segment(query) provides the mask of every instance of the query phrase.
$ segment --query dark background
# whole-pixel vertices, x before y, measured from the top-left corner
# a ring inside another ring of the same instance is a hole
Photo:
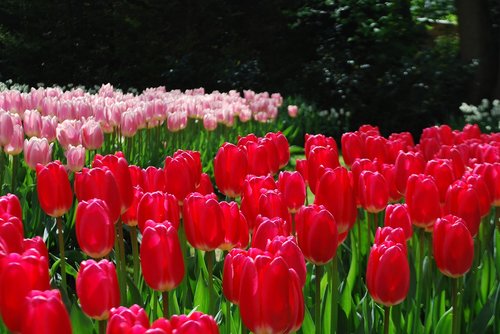
[[[379,124],[383,132],[409,130],[418,134],[423,127],[438,123],[451,122],[459,116],[458,107],[462,101],[477,103],[480,99],[500,97],[498,28],[500,0],[464,0],[406,1],[346,0],[328,1],[268,0],[264,1],[218,0],[155,1],[151,0],[98,1],[2,0],[0,4],[0,81],[8,80],[33,86],[42,83],[47,86],[72,84],[90,86],[108,82],[125,90],[131,87],[141,90],[147,87],[163,85],[170,89],[203,87],[207,90],[253,89],[259,91],[279,92],[291,98],[290,102],[311,104],[315,113],[329,113],[332,108],[349,112],[350,118],[341,121],[343,129],[352,129],[364,123]],[[323,131],[335,132],[339,120],[334,124],[326,123]],[[446,19],[446,22],[436,23],[434,19]]]

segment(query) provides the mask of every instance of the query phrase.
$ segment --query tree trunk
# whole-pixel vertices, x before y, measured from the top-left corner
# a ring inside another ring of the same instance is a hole
[[[477,103],[483,98],[493,98],[498,78],[498,67],[499,61],[498,48],[499,42],[494,38],[489,9],[488,0],[456,0],[459,27],[460,49],[461,59],[466,62],[478,61],[478,65],[474,77],[469,96],[470,102]]]

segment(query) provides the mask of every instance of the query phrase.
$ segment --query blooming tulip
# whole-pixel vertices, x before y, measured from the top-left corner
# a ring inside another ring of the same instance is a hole
[[[80,145],[75,147],[71,145],[69,145],[68,150],[64,153],[66,157],[67,161],[67,165],[66,163],[67,168],[73,172],[77,172],[82,170],[84,166],[85,162],[85,149],[84,147]]]
[[[278,188],[282,195],[289,212],[293,213],[297,212],[304,203],[306,196],[306,186],[303,178],[299,172],[292,172],[286,171],[279,174],[278,183]]]
[[[146,313],[144,309],[139,306],[135,304],[128,308],[122,306],[115,308],[111,309],[110,315],[107,327],[106,333],[109,334],[136,333],[142,333],[146,331],[149,327],[149,320]]]
[[[408,210],[408,206],[405,204],[391,204],[386,207],[384,223],[384,226],[395,228],[401,228],[404,232],[407,241],[412,237],[413,233],[411,218]]]
[[[146,221],[151,220],[160,223],[166,220],[176,229],[179,229],[180,219],[180,211],[178,202],[174,195],[158,191],[151,193],[145,193],[139,201],[137,208],[137,220],[139,228],[141,232],[144,230]]]
[[[68,120],[64,120],[63,122],[58,124],[56,131],[57,140],[61,146],[66,150],[70,145],[75,146],[82,144],[81,139],[81,135],[80,128],[81,130],[81,125],[80,121]]]
[[[146,192],[165,191],[165,177],[164,172],[162,168],[158,168],[150,166],[145,169],[141,169],[141,183],[140,185],[143,191]]]
[[[444,159],[434,159],[428,161],[425,170],[425,174],[433,176],[439,191],[440,197],[440,202],[443,203],[445,202],[446,192],[449,186],[456,179],[451,161]]]
[[[252,241],[252,247],[261,249],[265,250],[267,246],[269,241],[273,239],[277,236],[289,236],[291,233],[291,228],[288,222],[279,217],[269,218],[258,215],[257,220],[256,228],[253,234]]]
[[[24,112],[23,119],[23,125],[26,136],[31,137],[35,136],[37,137],[41,137],[41,124],[42,126],[41,114],[36,110],[27,110]]]
[[[267,133],[265,137],[271,140],[274,144],[276,148],[278,161],[279,165],[279,169],[284,168],[288,163],[290,159],[290,153],[289,144],[287,139],[280,131],[275,133]]]
[[[256,218],[259,213],[259,204],[260,194],[268,190],[276,189],[276,184],[274,180],[271,176],[259,176],[259,177],[251,175],[246,178],[244,182],[242,194],[241,199],[241,210],[245,216],[249,227],[249,231],[253,231],[255,227],[256,223]]]
[[[160,319],[156,321],[152,324],[151,329],[158,328],[167,328],[172,330],[172,333],[187,334],[193,333],[215,334],[219,334],[219,330],[216,322],[212,316],[204,314],[198,311],[194,311],[188,315],[174,315],[170,318],[168,327],[160,327],[159,323]]]
[[[337,151],[329,146],[326,147],[322,146],[313,146],[309,154],[307,161],[308,184],[312,192],[316,194],[319,181],[325,169],[328,168],[335,169],[333,168],[339,167],[338,155]]]
[[[234,198],[240,196],[245,178],[248,172],[247,158],[245,150],[242,148],[229,143],[224,143],[219,149],[214,160],[214,172],[216,184],[220,191],[227,196]]]
[[[11,117],[9,113],[5,112],[4,110],[0,108],[0,146],[4,146],[8,144],[9,143],[14,130],[14,124]]]
[[[22,210],[20,202],[17,196],[9,193],[3,196],[0,196],[0,217],[4,216],[6,215],[7,220],[10,216],[14,216],[17,217],[21,222],[22,220]]]
[[[353,162],[357,159],[364,157],[364,146],[363,141],[358,133],[354,132],[347,132],[342,135],[341,140],[342,155],[345,162],[347,166],[351,166]]]
[[[488,187],[482,175],[470,173],[463,175],[462,179],[468,184],[472,185],[476,191],[478,197],[480,209],[480,213],[481,217],[486,217],[489,213],[491,208],[492,200]]]
[[[93,119],[88,119],[82,126],[81,131],[82,141],[85,148],[89,150],[95,150],[101,147],[104,141],[104,134],[99,123]]]
[[[21,125],[15,124],[13,128],[13,133],[11,137],[9,142],[4,146],[4,152],[10,155],[17,155],[21,153],[23,149],[24,143],[24,136],[23,129]]]
[[[69,315],[62,301],[61,295],[59,289],[42,291],[34,290],[28,293],[23,310],[23,323],[21,333],[26,334],[51,334],[55,333],[62,334],[71,334],[72,332]]]
[[[248,226],[246,220],[244,216],[239,209],[236,202],[221,202],[220,206],[223,216],[224,243],[218,248],[228,251],[234,247],[241,248],[246,248],[249,242],[249,235]]]
[[[368,170],[361,172],[359,177],[357,194],[361,204],[366,211],[372,213],[377,213],[385,209],[389,199],[388,187],[385,179],[382,174]]]
[[[113,247],[115,239],[115,234],[114,223],[110,218],[108,207],[103,200],[95,198],[88,201],[82,201],[78,203],[76,214],[76,234],[78,243],[81,249],[88,255],[94,258],[100,258],[106,256],[110,252]]]
[[[81,263],[76,280],[76,289],[82,310],[88,316],[94,319],[101,320],[108,319],[111,308],[120,306],[120,294],[117,276],[115,267],[113,263],[107,260],[103,260],[96,262],[93,260],[86,260]]]
[[[472,236],[475,237],[479,229],[481,212],[479,198],[473,185],[465,183],[462,180],[458,180],[449,186],[446,196],[445,211],[446,213],[455,215],[463,219]]]
[[[5,253],[22,253],[23,250],[24,230],[22,222],[17,217],[13,216],[8,217],[2,217],[0,214],[0,243],[2,243],[3,247]]]
[[[185,271],[182,253],[176,229],[170,223],[166,222],[159,224],[149,220],[145,224],[142,241],[140,248],[142,273],[146,282],[152,289],[163,292],[172,290],[180,284],[184,276]]]
[[[418,174],[423,172],[425,167],[425,163],[423,157],[420,153],[409,152],[405,152],[401,151],[397,157],[395,163],[395,174],[396,186],[401,195],[405,196],[408,179],[412,174]]]
[[[413,174],[408,179],[408,184],[406,188],[406,201],[413,224],[419,227],[424,228],[428,231],[431,230],[434,223],[441,214],[439,191],[432,176],[421,174]]]
[[[51,217],[60,217],[70,210],[73,202],[73,193],[69,182],[68,175],[63,165],[59,161],[55,161],[44,166],[39,163],[36,168],[37,180],[37,192],[41,208]]]
[[[180,150],[175,153],[173,157],[168,157],[165,159],[164,168],[166,188],[165,188],[167,192],[173,194],[181,204],[189,193],[194,192],[197,185],[199,184],[201,176],[201,164],[199,152],[187,151],[182,151]]]
[[[24,158],[27,164],[31,169],[35,170],[38,163],[44,165],[51,161],[52,149],[53,144],[48,143],[47,139],[43,138],[31,137],[29,140],[25,139],[24,142]]]

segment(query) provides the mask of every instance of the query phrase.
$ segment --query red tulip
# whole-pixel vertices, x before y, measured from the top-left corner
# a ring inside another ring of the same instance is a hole
[[[160,224],[150,220],[148,220],[145,225],[142,241],[140,248],[141,262],[142,271],[146,282],[152,289],[159,291],[171,291],[181,283],[185,273],[183,256],[178,237],[177,230],[166,221]]]
[[[450,184],[454,182],[456,179],[451,161],[443,159],[434,159],[428,161],[425,170],[425,174],[433,176],[439,191],[440,197],[440,202],[444,203],[446,195],[446,192]]]
[[[194,192],[197,186],[200,182],[201,174],[201,161],[199,152],[191,151],[184,151],[178,150],[173,157],[168,157],[165,159],[164,170],[165,174],[166,192],[173,194],[181,204],[189,193]]]
[[[339,167],[333,170],[331,169],[326,169],[318,184],[317,191],[314,204],[324,205],[333,216],[337,224],[338,234],[340,235],[350,230],[356,221],[357,215],[356,202],[352,182],[352,174],[343,167]]]
[[[203,195],[213,194],[214,193],[214,189],[209,175],[205,173],[202,173],[200,178],[200,182],[198,186],[195,188],[195,192],[197,192]]]
[[[380,167],[380,171],[384,177],[387,183],[389,192],[389,202],[393,203],[401,200],[402,196],[399,192],[396,185],[395,170],[395,169],[394,165],[390,164],[382,164]]]
[[[381,244],[374,244],[371,249],[368,261],[366,279],[368,290],[375,302],[387,306],[392,306],[401,303],[406,297],[409,289],[410,281],[410,273],[406,250],[406,246],[400,243],[396,243],[392,241],[386,241]]]
[[[307,272],[305,260],[302,252],[296,241],[295,237],[291,236],[286,236],[278,235],[268,242],[265,250],[270,253],[275,257],[279,256],[283,258],[287,264],[297,275],[299,279],[300,284],[302,287],[305,285]]]
[[[219,330],[217,324],[212,316],[204,314],[198,311],[194,311],[188,315],[174,315],[170,318],[169,323],[172,333],[185,334],[194,334],[198,333],[211,334],[219,334]],[[152,324],[151,328],[160,328],[158,322],[162,320],[157,320]]]
[[[485,163],[478,165],[474,168],[474,173],[479,174],[483,176],[489,188],[489,193],[492,198],[493,204],[492,205],[496,207],[500,206],[500,162],[498,162],[493,164]]]
[[[56,333],[61,334],[71,334],[72,332],[69,315],[63,303],[59,290],[55,289],[43,291],[33,290],[27,295],[23,309],[23,323],[21,332],[24,334],[52,334]]]
[[[135,304],[128,308],[122,306],[115,308],[111,309],[110,315],[107,327],[106,334],[113,334],[132,333],[132,334],[145,332],[149,327],[149,321],[148,317],[146,313],[142,308]]]
[[[25,298],[31,290],[44,290],[49,289],[49,272],[47,264],[47,259],[35,249],[27,249],[23,254],[11,253],[4,256],[0,256],[0,312],[4,323],[10,331],[15,332],[20,331],[27,318],[24,309]]]
[[[323,134],[319,134],[315,135],[306,134],[305,137],[305,142],[304,149],[306,158],[309,159],[311,150],[316,146],[327,147],[333,151],[338,157],[338,148],[335,140],[331,137],[324,136]]]
[[[420,141],[420,150],[425,160],[429,160],[434,159],[440,148],[441,143],[440,143],[439,139],[435,138],[421,138]]]
[[[22,210],[21,205],[17,196],[9,193],[9,194],[2,196],[0,196],[0,217],[5,215],[9,216],[7,218],[11,216],[15,216],[16,217],[22,222]]]
[[[364,144],[361,138],[357,132],[347,132],[342,135],[341,140],[342,154],[344,161],[347,166],[351,166],[353,162],[357,159],[363,158],[365,156],[364,151]]]
[[[270,333],[287,333],[295,331],[301,326],[304,315],[304,302],[302,288],[297,273],[289,267],[281,256],[274,257],[264,254],[253,258],[248,256],[242,267],[240,298],[240,311],[243,322],[251,331],[257,334]]]
[[[258,215],[257,220],[257,226],[253,234],[252,243],[252,248],[258,248],[264,250],[266,249],[268,242],[278,235],[283,236],[288,236],[291,234],[291,230],[290,226],[287,221],[279,217],[269,218]]]
[[[162,168],[158,168],[150,166],[145,169],[141,169],[141,187],[144,192],[152,192],[159,191],[164,192],[166,187],[165,184],[165,176],[164,172]]]
[[[94,319],[101,320],[108,319],[109,315],[111,309],[120,305],[120,294],[115,265],[107,260],[103,260],[96,262],[93,260],[82,261],[76,280],[76,289],[82,310],[88,316]]]
[[[134,186],[133,191],[134,195],[132,203],[128,210],[120,216],[123,222],[123,223],[129,226],[137,226],[138,224],[138,205],[144,194],[142,190],[139,186]]]
[[[3,252],[6,253],[22,253],[23,250],[24,230],[22,222],[15,216],[11,216],[8,218],[3,218],[0,215],[0,244],[2,244]]]
[[[174,195],[157,191],[152,193],[145,193],[140,200],[137,209],[137,215],[138,225],[141,232],[144,230],[146,221],[150,219],[158,223],[162,222],[166,220],[170,222],[175,229],[179,229],[180,219],[180,211],[177,199]]]
[[[259,213],[259,200],[261,193],[267,190],[276,189],[276,184],[273,178],[269,176],[262,176],[258,177],[253,175],[247,177],[244,183],[243,190],[241,198],[241,210],[245,216],[249,227],[250,233],[255,227],[255,222],[256,218]]]
[[[221,208],[214,195],[202,195],[198,193],[192,193],[186,197],[183,209],[183,215],[186,234],[187,239],[191,245],[195,248],[206,251],[211,251],[222,246],[224,242],[223,215]]]
[[[100,199],[92,199],[88,201],[81,201],[78,205],[76,213],[76,234],[78,243],[81,249],[88,255],[94,258],[101,258],[109,254],[114,245],[115,237],[115,231],[114,224],[111,220],[108,208],[105,202]]]
[[[338,234],[337,227],[334,219],[330,212],[322,205],[303,206],[298,212],[295,218],[298,244],[307,260],[316,265],[322,265],[328,263],[336,255]]]
[[[219,149],[214,160],[214,171],[216,184],[219,190],[225,195],[234,198],[239,197],[242,191],[243,185],[245,178],[248,173],[248,169],[247,156],[244,148],[228,143],[224,143]]]
[[[297,159],[296,162],[296,171],[300,173],[304,180],[306,184],[307,186],[308,184],[308,179],[307,164],[307,160],[303,159]]]
[[[108,206],[111,222],[116,223],[121,213],[121,205],[118,187],[112,172],[108,169],[95,168],[89,169],[84,168],[81,173],[75,173],[75,178],[74,185],[76,196],[79,201],[87,201],[94,198],[102,199]]]
[[[98,154],[95,155],[92,165],[93,168],[108,168],[112,173],[115,179],[119,192],[113,196],[119,195],[120,201],[120,213],[123,213],[128,210],[133,200],[133,194],[132,181],[127,161],[122,152],[118,152],[114,155],[110,155],[102,156]]]
[[[472,237],[463,219],[452,215],[447,215],[437,220],[434,226],[433,235],[433,253],[438,269],[445,275],[451,277],[458,277],[462,276],[469,271],[472,265],[474,256],[474,245]]]
[[[38,252],[40,256],[42,256],[45,260],[47,268],[49,264],[48,258],[49,260],[49,255],[47,247],[43,240],[41,236],[35,236],[34,238],[26,239],[23,240],[23,249],[26,253],[29,249],[33,249]]]
[[[312,192],[316,194],[317,189],[317,185],[325,169],[329,168],[333,169],[340,166],[338,159],[338,153],[333,149],[329,145],[328,147],[318,146],[314,146],[311,150],[307,159],[308,181],[309,186]]]
[[[225,297],[234,304],[239,305],[239,300],[241,285],[241,279],[242,269],[248,255],[248,253],[252,254],[256,253],[258,254],[262,254],[265,252],[263,250],[255,248],[250,248],[248,251],[236,248],[233,248],[226,256],[224,262],[222,285],[223,285],[223,292]]]
[[[408,179],[408,184],[406,188],[406,203],[408,207],[413,224],[419,227],[424,228],[428,231],[431,230],[434,223],[441,215],[441,210],[439,196],[439,191],[434,181],[433,177],[423,174],[413,174]]]
[[[388,187],[385,179],[382,174],[366,170],[366,171],[361,172],[359,179],[357,194],[360,200],[362,207],[368,212],[373,213],[377,213],[385,209],[389,199]]]
[[[377,126],[373,126],[369,124],[364,124],[359,127],[358,131],[362,134],[366,136],[370,135],[373,136],[380,135],[380,132],[378,127]]]
[[[406,254],[407,249],[406,246],[406,238],[404,230],[400,227],[394,228],[388,226],[382,227],[384,228],[379,227],[377,228],[374,240],[374,244],[382,245],[385,242],[400,243],[404,248]]]
[[[406,204],[393,204],[387,206],[385,213],[384,226],[395,228],[401,228],[404,232],[407,241],[412,237],[413,233],[413,229],[411,219],[408,208]]]
[[[289,213],[281,193],[277,190],[267,190],[260,195],[259,200],[259,212],[262,216],[270,218],[279,217],[288,222],[291,222],[291,217]]]
[[[131,178],[133,188],[139,186],[142,190],[143,184],[143,169],[140,168],[140,167],[133,165],[129,165],[129,171]]]
[[[380,163],[388,162],[387,155],[387,139],[381,136],[377,135],[378,136],[367,136],[365,139],[365,151],[368,159],[372,160],[376,160]]]
[[[284,172],[280,172],[278,180],[278,188],[282,195],[289,212],[293,213],[297,212],[304,203],[306,196],[306,186],[305,182],[303,178],[299,172],[292,172],[286,171]]]
[[[228,251],[234,247],[241,248],[247,248],[249,241],[249,235],[248,226],[245,218],[239,209],[236,202],[221,202],[220,205],[223,217],[224,243],[218,248]]]
[[[290,153],[289,144],[287,138],[279,131],[280,132],[272,133],[267,133],[265,137],[271,140],[274,144],[276,146],[277,156],[279,164],[279,169],[281,169],[285,167],[288,163],[290,158]]]
[[[463,219],[472,236],[475,237],[479,229],[480,219],[481,215],[479,199],[476,190],[473,185],[468,184],[460,180],[456,180],[448,189],[446,196],[445,211],[446,213],[455,215]]]
[[[480,214],[482,218],[488,215],[490,211],[492,202],[491,196],[487,185],[482,175],[469,173],[463,176],[462,180],[468,184],[473,186],[476,191],[478,198],[480,206]]]
[[[273,168],[277,172],[279,165],[277,158],[276,148],[273,143],[269,140],[267,140],[267,146],[266,146],[259,142],[246,139],[244,140],[240,139],[238,142],[238,147],[245,149],[247,158],[248,166],[248,174],[259,176],[267,175],[273,172]]]
[[[68,175],[63,165],[59,161],[55,161],[43,166],[39,163],[36,168],[37,180],[37,191],[40,205],[47,214],[52,217],[60,217],[70,210],[73,202],[73,193],[69,182]]]
[[[405,196],[406,192],[407,182],[410,175],[415,174],[423,173],[425,167],[425,163],[423,157],[420,153],[410,152],[403,152],[401,151],[397,157],[395,163],[395,173],[396,185],[401,195]]]

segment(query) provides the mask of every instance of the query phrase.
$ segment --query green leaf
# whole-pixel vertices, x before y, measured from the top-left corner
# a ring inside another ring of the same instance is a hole
[[[303,333],[315,333],[316,329],[314,322],[308,308],[306,306],[305,311],[304,320],[301,328]]]
[[[199,311],[207,313],[209,309],[209,293],[208,288],[203,277],[203,275],[199,275],[197,280],[194,297],[193,305],[195,308],[196,306]]]
[[[477,316],[474,320],[472,324],[472,333],[485,333],[488,326],[488,324],[494,315],[494,307],[496,294],[492,294]],[[497,289],[500,289],[500,284]]]
[[[142,305],[143,301],[139,290],[133,280],[127,275],[126,279],[128,287],[129,287],[128,292],[127,301],[128,301],[127,305],[131,305],[135,304]]]
[[[453,318],[452,313],[453,308],[451,308],[445,312],[438,322],[435,329],[434,333],[439,334],[447,334],[452,332],[452,322]]]
[[[93,333],[93,329],[94,325],[91,319],[86,316],[78,306],[77,303],[73,303],[70,313],[70,318],[72,326],[73,333],[80,333],[84,334],[89,333],[89,334]]]

